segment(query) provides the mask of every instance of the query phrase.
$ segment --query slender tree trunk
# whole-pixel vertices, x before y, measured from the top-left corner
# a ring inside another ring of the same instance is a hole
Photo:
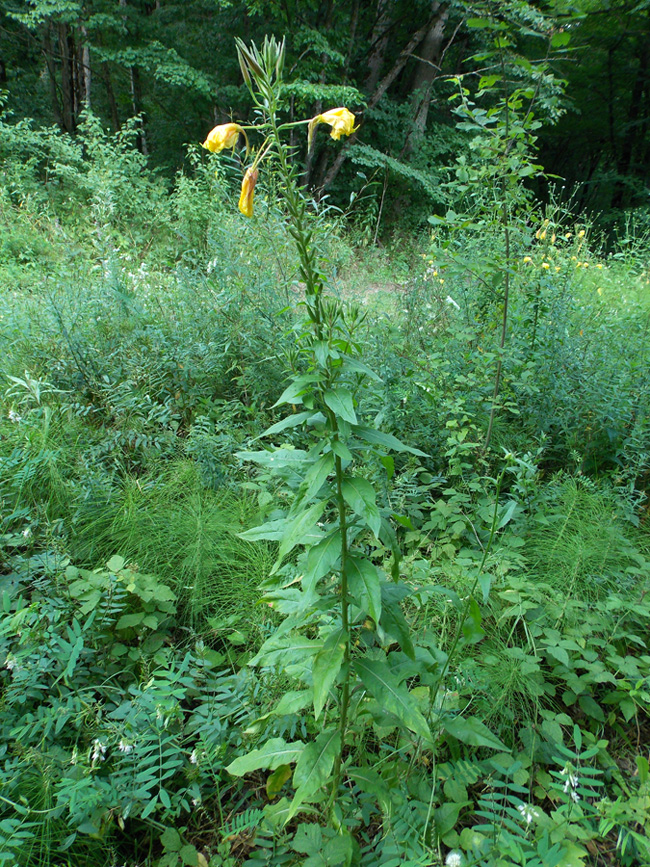
[[[52,24],[49,21],[45,26],[43,37],[42,48],[48,73],[48,77],[50,96],[53,112],[56,124],[62,129],[64,128],[56,76],[56,69],[54,59],[54,49],[52,39]]]
[[[392,21],[390,0],[377,0],[377,14],[371,37],[371,50],[368,61],[368,73],[364,86],[367,92],[372,92],[379,81],[386,51],[389,41],[389,32]]]
[[[80,45],[80,56],[78,64],[79,71],[81,100],[83,107],[90,111],[91,107],[91,77],[90,52],[88,32],[84,23],[80,27],[82,38]]]
[[[76,110],[78,103],[78,97],[75,79],[75,72],[74,63],[75,55],[74,38],[67,23],[58,23],[58,48],[61,65],[61,114],[64,130],[72,134],[76,127]]]
[[[403,153],[408,153],[412,150],[414,141],[425,132],[431,100],[432,87],[438,72],[437,67],[441,58],[445,26],[449,15],[449,10],[445,8],[439,11],[440,3],[434,3],[434,12],[439,12],[437,19],[433,23],[423,42],[418,58],[419,62],[414,73],[411,89],[417,99],[414,116],[413,124],[406,140]]]
[[[107,61],[103,61],[101,67],[102,77],[108,101],[112,124],[115,131],[119,130],[120,124],[119,115],[113,87],[109,65]]]

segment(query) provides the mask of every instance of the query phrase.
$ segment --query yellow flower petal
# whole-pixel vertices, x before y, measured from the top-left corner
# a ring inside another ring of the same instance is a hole
[[[227,148],[233,148],[236,146],[240,133],[246,134],[240,125],[235,123],[229,123],[215,126],[211,131],[202,146],[213,153],[218,153]]]
[[[248,168],[244,176],[242,183],[241,193],[239,201],[239,209],[242,214],[250,218],[253,213],[254,188],[258,178],[258,169]]]
[[[354,114],[344,107],[332,109],[316,116],[309,121],[308,132],[308,147],[310,148],[316,126],[321,123],[329,124],[332,128],[330,134],[333,140],[339,140],[342,135],[348,136],[356,131]]]

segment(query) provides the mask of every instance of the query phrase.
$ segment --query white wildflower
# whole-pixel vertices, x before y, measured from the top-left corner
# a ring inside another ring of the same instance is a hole
[[[16,669],[17,663],[16,659],[14,655],[8,652],[5,663],[5,668],[12,672]]]
[[[93,748],[92,752],[91,757],[92,762],[99,760],[104,762],[107,746],[98,739],[94,739],[93,742]]]
[[[196,749],[194,749],[191,754],[189,758],[190,763],[193,764],[197,764],[198,760],[197,756]]]
[[[445,862],[446,867],[461,867],[462,863],[462,854],[457,851],[450,851],[447,856]]]
[[[8,417],[10,421],[14,423],[18,423],[22,421],[22,417],[15,411],[12,408],[10,411],[9,409]]]
[[[118,745],[118,749],[125,754],[130,754],[133,750],[133,745],[128,743],[123,739],[121,739]]]
[[[76,765],[78,760],[78,751],[76,746],[75,746],[72,753],[70,761],[71,766],[72,765]]]
[[[201,799],[199,798],[193,798],[191,802],[194,807],[196,807],[200,805],[201,803]]]
[[[446,298],[446,302],[454,306],[457,310],[461,309],[459,304],[449,295]]]
[[[24,538],[28,538],[31,534],[31,530],[28,526],[28,528],[26,528],[22,531],[22,535]]]
[[[534,818],[539,818],[539,813],[533,806],[521,804],[517,806],[518,811],[521,813],[522,817],[526,822],[527,827]]]
[[[571,793],[571,797],[574,802],[577,803],[580,801],[580,797],[576,791],[572,791]]]

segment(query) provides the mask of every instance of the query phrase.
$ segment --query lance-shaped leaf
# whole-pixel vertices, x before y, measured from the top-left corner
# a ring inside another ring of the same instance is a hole
[[[316,460],[305,474],[304,479],[298,492],[297,503],[308,503],[320,490],[334,468],[334,457],[331,452],[321,456]]]
[[[285,448],[278,448],[266,450],[237,452],[236,455],[242,460],[250,461],[272,469],[279,469],[287,467],[294,468],[308,459],[308,453],[304,450]]]
[[[335,758],[340,749],[340,731],[336,729],[326,731],[317,737],[315,741],[307,745],[302,752],[295,769],[293,781],[296,791],[287,816],[287,822],[296,814],[304,801],[312,797],[330,778]]]
[[[306,591],[313,587],[319,580],[335,568],[339,561],[341,550],[341,533],[338,529],[317,544],[310,548],[307,555],[305,573],[303,579],[303,585]]]
[[[313,411],[303,411],[305,412],[296,413],[288,416],[268,428],[261,434],[252,441],[254,441],[263,437],[278,433],[290,428],[295,427],[305,422],[313,415]]]
[[[380,574],[376,566],[369,559],[350,555],[346,561],[346,571],[348,578],[350,595],[353,601],[378,624],[382,608],[381,599],[381,581]]]
[[[302,397],[306,392],[310,391],[310,385],[321,380],[321,374],[306,374],[295,378],[285,390],[273,406],[274,408],[286,403],[298,404],[302,402]]]
[[[342,483],[342,491],[345,500],[355,513],[365,521],[375,535],[378,536],[381,528],[381,519],[375,501],[375,492],[372,486],[367,480],[356,477],[345,477]]]
[[[280,542],[277,561],[272,572],[276,571],[285,555],[291,551],[298,544],[304,541],[308,533],[314,529],[327,504],[327,500],[321,500],[316,502],[288,523],[284,534]]]
[[[355,661],[354,666],[357,673],[368,691],[376,700],[383,709],[395,715],[406,727],[419,736],[426,739],[430,739],[430,732],[426,721],[419,709],[415,700],[404,686],[400,684],[385,662],[366,658],[362,658]]]
[[[301,661],[310,656],[317,654],[322,648],[324,642],[320,640],[312,640],[297,634],[287,634],[289,635],[273,636],[267,640],[254,658],[248,662],[249,666],[260,665],[271,666],[281,663],[285,665]]]
[[[444,717],[442,723],[445,730],[454,737],[464,743],[480,747],[484,747],[500,751],[507,752],[508,748],[500,739],[496,737],[484,723],[476,717],[469,717],[465,718],[459,717]]]
[[[324,400],[327,406],[339,417],[353,424],[357,424],[357,419],[354,407],[352,395],[349,390],[343,387],[335,389],[327,389],[324,393]]]
[[[330,634],[325,641],[322,649],[314,659],[312,670],[313,680],[313,692],[314,714],[317,721],[331,688],[336,680],[342,665],[345,652],[346,635],[344,630],[340,628]]]
[[[416,448],[411,447],[403,443],[393,435],[371,428],[359,426],[355,426],[352,432],[370,444],[381,446],[387,449],[398,452],[407,452],[418,456],[427,457],[427,454]]]
[[[287,744],[282,738],[274,738],[266,742],[260,749],[254,750],[244,756],[240,756],[227,766],[226,770],[233,776],[242,776],[253,771],[261,769],[275,770],[282,765],[297,762],[305,748],[303,742],[299,741]]]

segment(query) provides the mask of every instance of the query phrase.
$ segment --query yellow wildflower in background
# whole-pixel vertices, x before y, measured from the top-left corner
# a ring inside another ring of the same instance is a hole
[[[544,269],[549,269],[550,267],[550,266],[548,262],[542,262],[541,266],[543,270]]]
[[[241,213],[250,218],[253,213],[254,188],[258,178],[258,170],[252,167],[247,169],[242,182],[241,194],[239,201],[239,209]]]
[[[240,134],[243,134],[246,139],[248,145],[246,134],[242,127],[236,123],[229,123],[215,126],[208,135],[202,146],[213,153],[219,153],[226,148],[235,148]]]
[[[532,263],[532,258],[529,256],[525,256],[523,259],[523,263],[525,264]]]
[[[308,148],[310,150],[315,129],[318,124],[323,123],[330,125],[332,127],[330,135],[332,139],[339,140],[342,135],[350,135],[358,129],[354,126],[355,120],[355,116],[345,106],[340,108],[332,109],[316,116],[309,121],[308,132]]]

